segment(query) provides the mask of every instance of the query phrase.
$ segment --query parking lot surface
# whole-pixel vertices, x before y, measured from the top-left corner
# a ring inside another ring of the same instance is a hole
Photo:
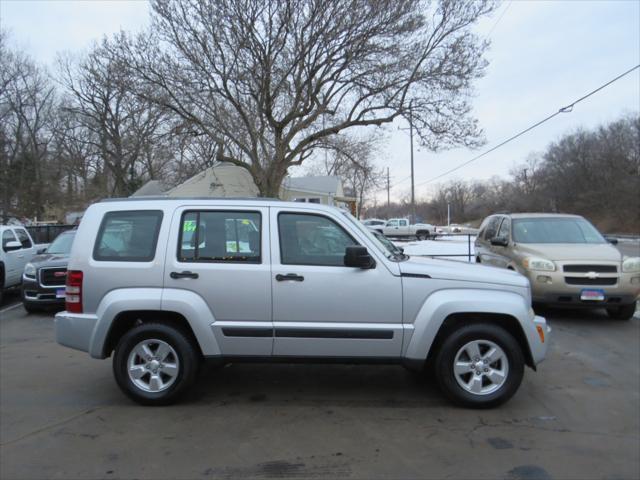
[[[96,361],[83,353],[64,348],[54,343],[52,314],[29,315],[20,307],[0,312],[0,478],[299,478],[504,478],[508,479],[595,478],[640,478],[640,319],[613,322],[603,313],[546,312],[553,330],[549,357],[535,373],[528,369],[521,389],[512,400],[501,408],[485,411],[465,410],[451,406],[432,385],[399,366],[271,365],[236,364],[221,368],[205,367],[198,384],[182,404],[159,408],[140,407],[123,397],[112,378],[110,361]]]

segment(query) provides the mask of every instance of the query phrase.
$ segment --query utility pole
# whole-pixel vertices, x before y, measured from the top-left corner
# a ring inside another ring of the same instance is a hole
[[[449,228],[450,224],[450,204],[448,201],[447,206],[447,225]]]
[[[411,172],[411,207],[412,223],[415,223],[415,193],[414,170],[414,159],[413,136],[412,108],[412,101],[410,101],[409,108],[410,139],[410,150]]]
[[[390,207],[390,182],[389,167],[387,167],[387,207]]]

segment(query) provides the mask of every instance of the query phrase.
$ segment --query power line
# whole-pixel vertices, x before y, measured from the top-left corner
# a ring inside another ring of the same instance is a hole
[[[487,34],[485,38],[488,39],[491,35],[499,23],[502,19],[513,3],[513,0],[511,0],[507,5],[507,6],[502,12]]]
[[[450,174],[483,157],[521,136],[562,113],[568,113],[572,112],[574,106],[632,72],[640,67],[640,63],[632,68],[619,75],[606,83],[597,88],[564,107],[560,108],[559,110],[509,138],[488,150],[437,176],[417,184],[415,185],[418,186],[432,182]]]

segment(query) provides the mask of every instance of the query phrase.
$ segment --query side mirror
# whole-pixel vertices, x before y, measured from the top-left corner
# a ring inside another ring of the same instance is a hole
[[[504,247],[508,246],[508,239],[504,237],[493,237],[490,241],[491,245],[496,246],[500,246]]]
[[[42,254],[46,253],[47,249],[47,247],[42,248],[38,249],[36,253],[39,255]]]
[[[618,240],[617,238],[609,237],[605,237],[608,242],[613,245],[617,245],[618,244]]]
[[[368,252],[367,248],[362,246],[350,246],[346,247],[344,259],[344,266],[365,269],[370,269],[375,267],[375,261]]]
[[[18,250],[22,248],[22,244],[18,241],[13,240],[15,241],[8,241],[3,247],[3,251],[8,252]]]

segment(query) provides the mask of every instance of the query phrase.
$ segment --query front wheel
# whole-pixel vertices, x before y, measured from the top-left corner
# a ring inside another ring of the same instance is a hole
[[[158,323],[145,323],[130,329],[118,342],[113,359],[113,371],[117,383],[124,393],[136,402],[145,405],[166,405],[172,403],[182,395],[195,380],[199,364],[199,355],[189,339],[179,330],[169,325]]]
[[[446,396],[459,405],[474,408],[490,408],[502,404],[512,397],[518,389],[524,375],[524,357],[520,346],[510,333],[500,327],[489,324],[471,324],[454,331],[444,341],[436,358],[435,368],[436,378],[440,387]]]
[[[608,315],[612,318],[618,320],[630,320],[634,316],[636,309],[636,305],[634,302],[633,304],[625,305],[620,307],[612,308],[607,308],[606,310]]]

